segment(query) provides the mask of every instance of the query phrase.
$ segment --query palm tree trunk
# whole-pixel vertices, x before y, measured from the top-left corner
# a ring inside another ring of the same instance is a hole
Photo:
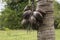
[[[37,9],[40,10],[41,9],[45,11],[46,13],[46,14],[43,19],[43,23],[39,28],[37,32],[37,40],[55,40],[55,35],[54,22],[53,9],[52,5],[53,7],[53,0],[38,0],[37,3],[37,7],[36,11]]]

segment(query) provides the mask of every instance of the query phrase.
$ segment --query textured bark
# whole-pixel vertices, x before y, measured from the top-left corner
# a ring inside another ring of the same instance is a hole
[[[36,10],[40,10],[41,9],[45,11],[46,13],[46,14],[43,19],[43,24],[41,24],[37,32],[37,40],[55,40],[55,35],[54,22],[53,9],[53,0],[38,0],[37,2],[37,6]]]

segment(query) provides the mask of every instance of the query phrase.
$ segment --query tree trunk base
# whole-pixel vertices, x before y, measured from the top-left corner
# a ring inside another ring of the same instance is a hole
[[[54,24],[54,20],[53,13],[47,13],[43,20],[43,24],[39,27],[37,34],[38,34],[37,37],[38,35],[38,40],[55,40],[55,33]]]

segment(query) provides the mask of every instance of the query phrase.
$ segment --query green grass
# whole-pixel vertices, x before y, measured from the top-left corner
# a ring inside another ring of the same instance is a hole
[[[56,29],[56,34],[55,37],[56,35],[56,40],[60,40],[60,29]]]
[[[31,31],[27,32],[26,30],[11,30],[9,31],[0,31],[0,40],[37,40],[37,32],[35,31]]]
[[[27,32],[26,30],[15,30],[3,31],[0,30],[0,40],[37,40],[37,31],[31,31]],[[60,40],[60,30],[58,28],[56,31],[56,40]]]

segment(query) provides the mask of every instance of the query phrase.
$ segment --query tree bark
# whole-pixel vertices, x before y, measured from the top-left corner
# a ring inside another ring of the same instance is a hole
[[[36,10],[40,10],[41,9],[45,11],[46,13],[46,14],[43,19],[43,22],[40,26],[37,32],[37,40],[55,40],[55,35],[54,22],[53,9],[53,0],[38,0],[37,2],[37,6]]]

